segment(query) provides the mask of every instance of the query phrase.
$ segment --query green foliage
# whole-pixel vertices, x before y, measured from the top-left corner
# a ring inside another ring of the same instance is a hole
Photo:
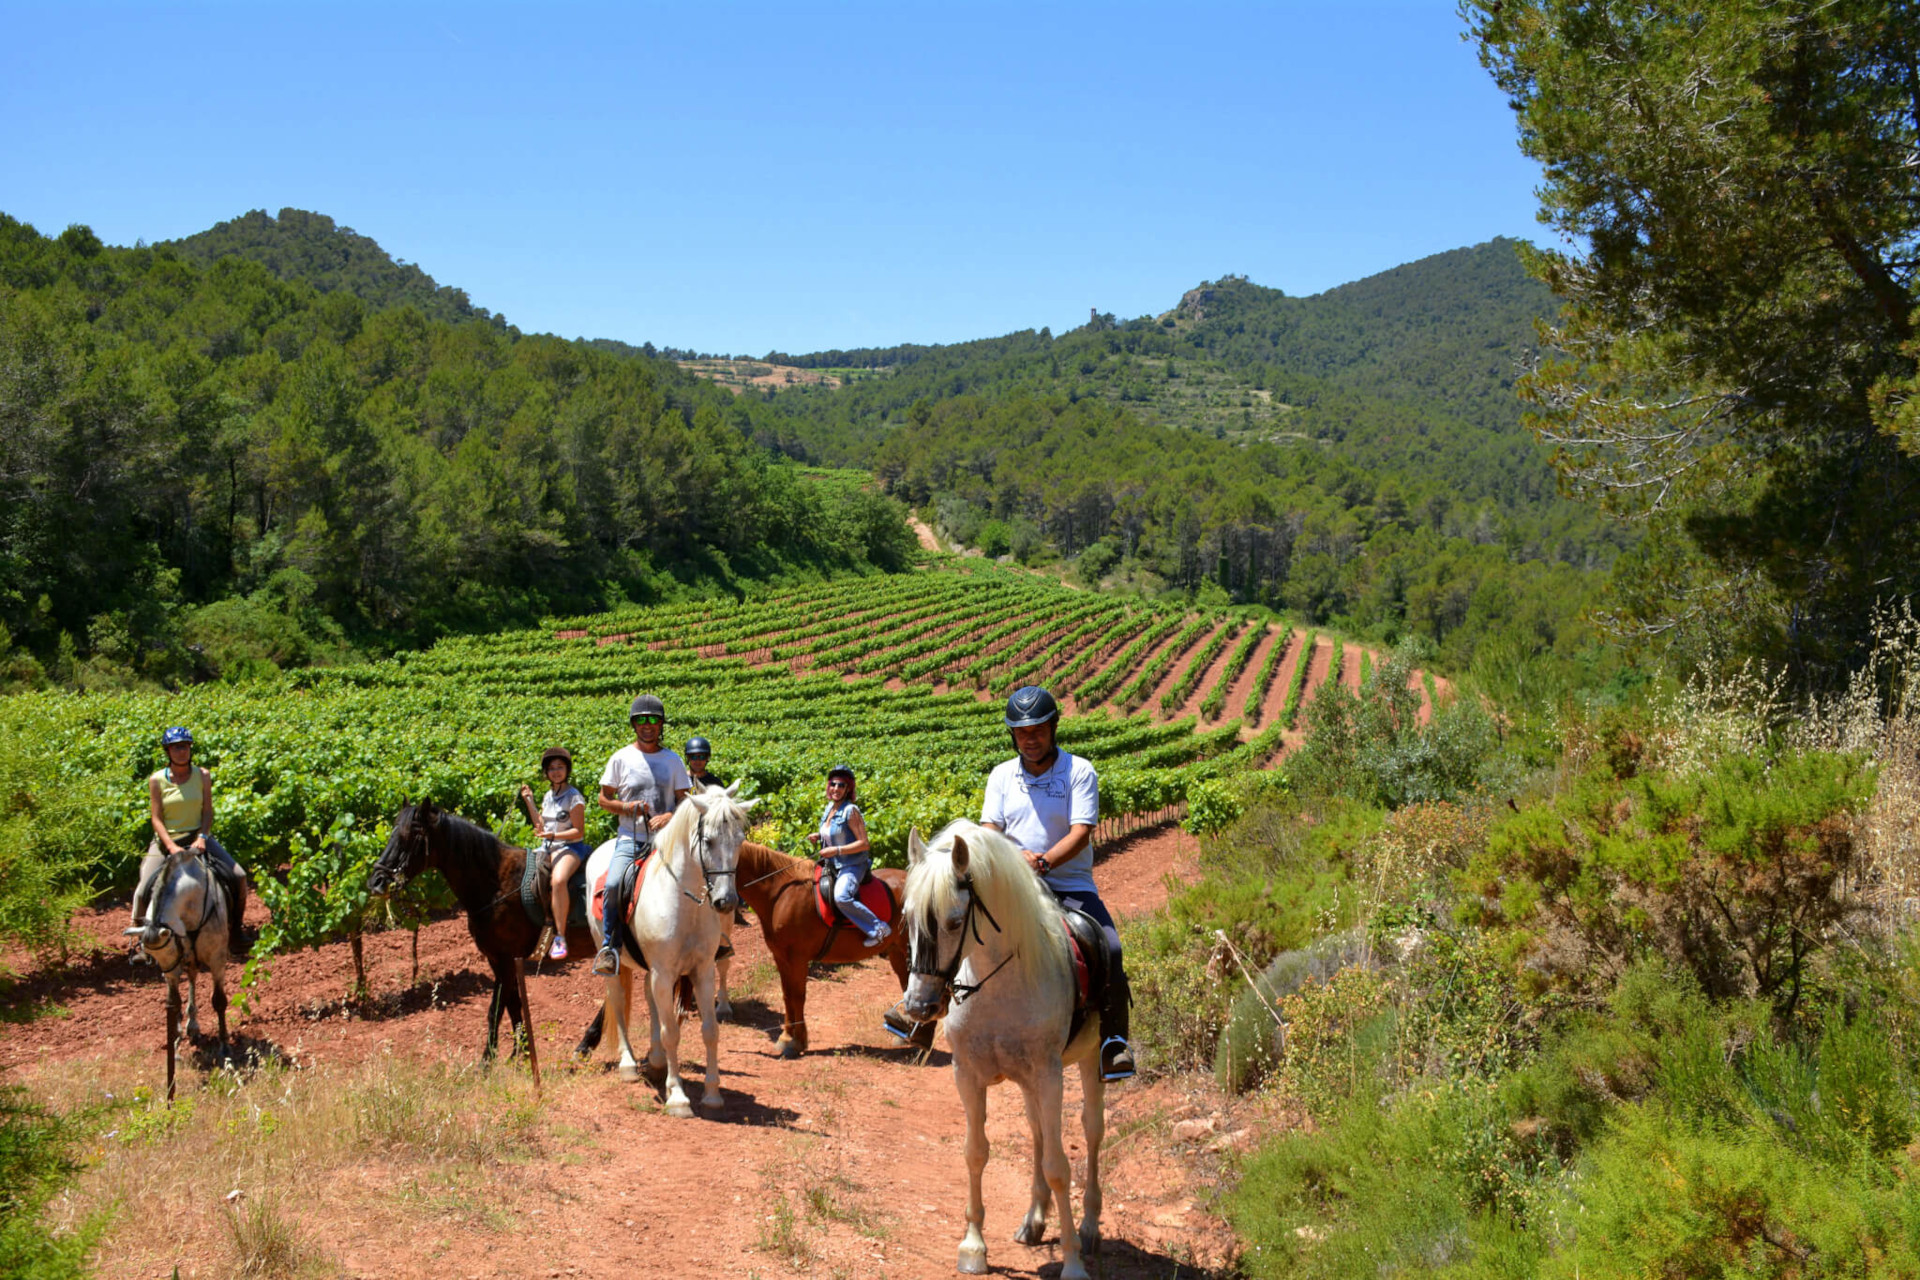
[[[1539,253],[1532,269],[1569,307],[1547,342],[1556,352],[1524,385],[1568,487],[1618,513],[1650,520],[1650,539],[1615,569],[1618,630],[1630,639],[1770,659],[1804,685],[1838,687],[1867,654],[1871,605],[1920,589],[1920,529],[1912,407],[1920,355],[1913,322],[1920,299],[1920,169],[1904,161],[1920,143],[1913,70],[1920,47],[1920,22],[1908,0],[1840,0],[1836,3],[1590,4],[1575,0],[1473,0],[1462,7],[1485,64],[1517,110],[1522,150],[1544,167],[1541,218],[1585,253]]]
[[[1294,789],[1302,794],[1342,795],[1390,809],[1417,802],[1458,799],[1485,781],[1500,746],[1492,720],[1477,704],[1464,700],[1437,709],[1427,725],[1419,724],[1420,694],[1409,686],[1419,650],[1414,644],[1402,644],[1384,662],[1357,695],[1332,673],[1308,706],[1308,741],[1287,763]]]
[[[104,249],[88,234],[49,239],[0,214],[0,626],[59,682],[105,689],[334,658],[344,640],[376,650],[623,600],[680,595],[686,583],[903,568],[918,554],[898,503],[866,486],[790,465],[749,441],[748,415],[727,393],[667,363],[516,332],[478,319],[432,320],[412,303],[413,285],[359,299],[355,250],[332,294],[235,255],[198,267],[177,248]],[[35,683],[34,667],[15,660],[1,674],[12,683]],[[278,265],[305,272],[309,259],[297,253]]]
[[[1833,927],[1856,909],[1845,891],[1855,855],[1850,816],[1873,791],[1874,770],[1855,757],[1807,751],[1770,761],[1738,755],[1719,760],[1711,770],[1687,775],[1617,777],[1612,769],[1594,769],[1556,801],[1520,812],[1493,828],[1487,849],[1464,873],[1462,917],[1505,935],[1517,961],[1539,980],[1578,989],[1604,983],[1639,955],[1656,954],[1691,972],[1704,990],[1717,997],[1749,994],[1772,999],[1789,1013],[1802,993],[1807,962]]]
[[[0,1085],[0,1274],[25,1280],[60,1280],[88,1275],[87,1257],[98,1234],[100,1224],[89,1224],[80,1231],[53,1236],[42,1221],[42,1211],[62,1183],[79,1168],[74,1149],[77,1136],[70,1122],[33,1103],[24,1088]]]

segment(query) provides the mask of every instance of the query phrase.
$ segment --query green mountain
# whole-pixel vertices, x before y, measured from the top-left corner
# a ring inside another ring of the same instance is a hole
[[[236,257],[259,263],[282,281],[301,281],[323,294],[343,290],[376,308],[411,304],[430,320],[452,323],[480,319],[505,328],[505,319],[473,304],[464,290],[440,285],[418,266],[395,259],[375,241],[321,214],[284,207],[276,218],[259,209],[177,241],[161,242],[187,261],[206,267],[223,258]]]

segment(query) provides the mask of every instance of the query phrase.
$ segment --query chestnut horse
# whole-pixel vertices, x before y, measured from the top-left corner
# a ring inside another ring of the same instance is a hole
[[[526,1012],[522,1007],[515,963],[531,954],[544,926],[535,924],[523,909],[520,888],[527,852],[473,823],[425,801],[403,806],[395,816],[388,844],[369,875],[368,888],[376,896],[398,891],[406,882],[430,869],[440,871],[465,911],[470,934],[493,970],[494,980],[483,1061],[490,1061],[497,1052],[500,1015],[506,1012],[516,1048]],[[592,956],[595,942],[585,927],[567,931],[568,946],[574,954]],[[587,1034],[597,1043],[600,1019],[597,1015]],[[550,900],[544,885],[537,898],[542,905]],[[584,1042],[578,1052],[584,1056],[593,1046]]]
[[[737,885],[741,899],[752,909],[780,975],[785,1015],[778,1044],[782,1058],[798,1058],[808,1047],[805,1012],[808,971],[811,963],[844,964],[883,956],[890,964],[904,992],[908,976],[906,932],[899,924],[906,874],[896,869],[875,869],[872,876],[884,883],[893,901],[894,933],[877,948],[866,947],[862,930],[843,920],[831,938],[816,905],[817,862],[789,856],[749,840],[740,846]],[[930,1045],[935,1024],[926,1021],[914,1042]]]

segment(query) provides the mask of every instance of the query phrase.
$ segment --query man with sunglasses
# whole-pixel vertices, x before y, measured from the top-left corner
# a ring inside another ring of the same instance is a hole
[[[593,963],[593,973],[605,976],[617,974],[624,945],[624,915],[613,888],[623,882],[633,864],[651,847],[653,833],[667,826],[678,803],[687,796],[692,783],[681,757],[662,746],[665,718],[663,702],[653,695],[640,695],[631,703],[630,721],[636,740],[618,751],[607,761],[599,786],[599,806],[618,820],[618,831],[603,903],[603,946]]]
[[[1104,1080],[1126,1079],[1136,1073],[1128,1037],[1130,994],[1121,961],[1121,943],[1110,914],[1100,898],[1093,879],[1092,833],[1099,817],[1098,776],[1090,761],[1059,750],[1055,740],[1060,711],[1055,699],[1043,688],[1029,685],[1014,692],[1006,704],[1005,720],[1018,755],[992,769],[986,789],[981,825],[1006,834],[1025,851],[1029,864],[1063,906],[1091,917],[1103,927],[1113,963],[1101,1013],[1101,1065]]]

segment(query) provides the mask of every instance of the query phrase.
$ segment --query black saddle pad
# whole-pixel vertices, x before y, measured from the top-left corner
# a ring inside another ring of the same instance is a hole
[[[1113,965],[1105,930],[1099,922],[1085,913],[1068,908],[1062,908],[1063,922],[1086,968],[1087,979],[1083,994],[1077,991],[1077,1012],[1101,1009]]]

